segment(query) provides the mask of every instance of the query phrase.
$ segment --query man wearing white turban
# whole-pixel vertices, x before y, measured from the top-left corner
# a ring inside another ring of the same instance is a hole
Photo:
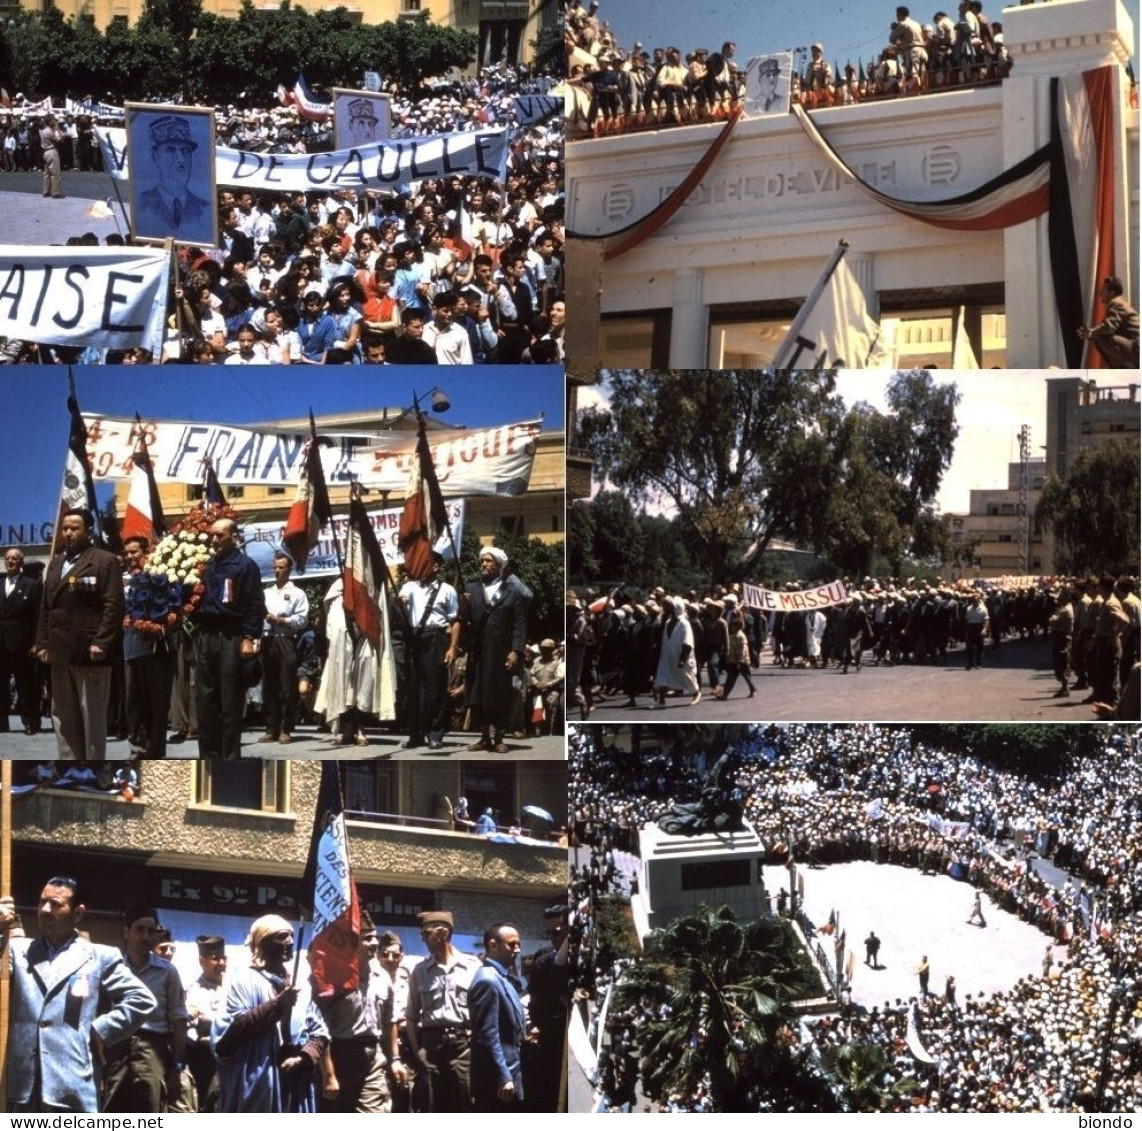
[[[481,738],[468,749],[505,753],[509,750],[503,741],[513,694],[513,679],[522,676],[527,624],[527,613],[532,593],[516,576],[505,573],[507,554],[497,547],[483,547],[479,557],[480,579],[467,585],[465,611],[469,653],[467,669],[466,702],[477,713],[482,730]]]
[[[673,597],[666,601],[667,616],[663,623],[662,637],[655,683],[655,707],[665,707],[666,690],[682,691],[692,696],[691,705],[698,703],[702,699],[697,677],[693,630],[686,615],[685,603],[681,598]]]

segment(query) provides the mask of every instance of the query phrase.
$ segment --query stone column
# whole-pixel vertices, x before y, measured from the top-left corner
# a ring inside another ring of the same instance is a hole
[[[704,369],[708,367],[709,311],[703,300],[703,276],[701,270],[686,268],[676,272],[673,286],[669,356],[670,368],[691,369]]]

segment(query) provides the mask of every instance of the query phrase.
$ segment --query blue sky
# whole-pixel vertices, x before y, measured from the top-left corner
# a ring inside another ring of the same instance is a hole
[[[637,40],[649,51],[655,46],[677,45],[684,54],[700,45],[716,51],[726,39],[737,43],[737,58],[742,64],[754,55],[805,47],[816,40],[824,43],[826,59],[843,67],[848,61],[871,60],[887,42],[889,26],[894,19],[898,0],[868,3],[849,0],[713,0],[709,4],[690,0],[599,0],[599,16],[611,26],[621,46],[628,52]],[[955,3],[911,3],[912,15],[922,23],[930,22],[936,9],[954,11]],[[985,0],[984,11],[993,19],[1001,19],[1000,10],[1008,4]],[[1138,34],[1138,0],[1125,0]]]
[[[162,367],[75,367],[78,402],[84,413],[168,419],[238,424],[296,418],[313,409],[316,414],[411,406],[414,392],[423,396],[436,384],[448,395],[452,408],[437,418],[451,425],[482,426],[532,419],[543,412],[545,429],[562,429],[564,414],[562,367],[326,367]],[[0,543],[8,527],[55,520],[68,432],[67,367],[4,367],[0,372],[0,412],[9,465],[0,479]]]

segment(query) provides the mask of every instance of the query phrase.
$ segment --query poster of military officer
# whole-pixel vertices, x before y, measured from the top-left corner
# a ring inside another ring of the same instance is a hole
[[[369,145],[389,139],[391,134],[390,96],[374,92],[341,88],[333,88],[335,148],[339,150]]]
[[[217,246],[215,168],[215,115],[210,107],[126,104],[126,115],[130,205],[133,233],[139,240],[162,240],[168,238],[180,243]]]
[[[789,110],[792,57],[791,53],[779,53],[751,58],[747,65],[745,77],[746,96],[745,101],[746,112],[752,117],[775,114],[787,114]]]

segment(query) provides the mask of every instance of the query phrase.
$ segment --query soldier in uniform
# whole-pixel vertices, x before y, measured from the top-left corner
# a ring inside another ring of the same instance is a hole
[[[481,966],[479,959],[452,947],[453,915],[445,910],[424,911],[418,916],[422,937],[430,953],[413,971],[410,979],[406,1012],[408,1042],[419,1067],[425,1073],[427,1082],[427,1107],[431,1112],[464,1113],[471,1111],[470,1048],[471,1025],[468,1004],[468,991],[472,979]]]

